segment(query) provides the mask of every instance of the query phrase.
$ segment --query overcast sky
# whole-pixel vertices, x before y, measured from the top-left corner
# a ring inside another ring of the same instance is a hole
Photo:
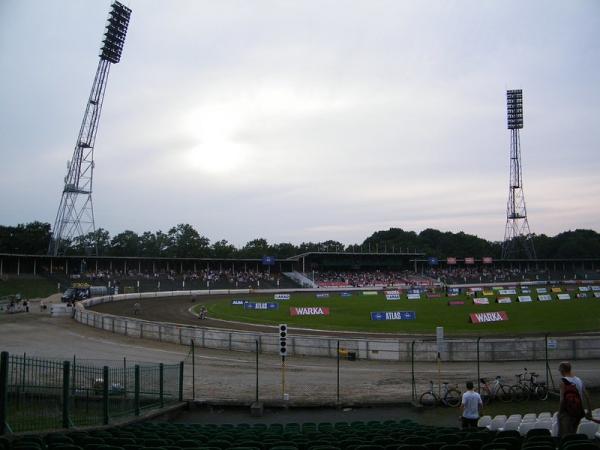
[[[132,17],[121,63],[112,66],[96,143],[94,190],[96,225],[114,232],[167,229],[178,223],[190,223],[213,241],[224,238],[238,245],[258,236],[275,242],[336,239],[346,243],[359,242],[376,230],[398,227],[418,231],[428,227],[473,233],[495,241],[503,238],[509,169],[509,134],[506,128],[505,90],[523,88],[525,124],[521,137],[525,194],[532,232],[551,234],[574,228],[600,228],[600,1],[421,1],[325,1],[185,1],[131,0]],[[0,0],[0,224],[10,225],[36,220],[54,222],[64,178],[93,80],[110,0]]]

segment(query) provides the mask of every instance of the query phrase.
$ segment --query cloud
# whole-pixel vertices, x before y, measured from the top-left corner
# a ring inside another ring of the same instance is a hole
[[[325,240],[360,241],[376,229],[394,227],[418,230],[429,227],[474,233],[493,240],[503,239],[507,191],[509,139],[505,124],[505,89],[515,87],[525,89],[525,127],[521,136],[526,196],[533,232],[550,234],[582,226],[599,229],[600,218],[596,207],[599,131],[595,123],[600,103],[599,78],[600,8],[596,2],[581,2],[576,9],[559,2],[502,3],[417,1],[339,2],[169,2],[149,0],[135,4],[122,62],[112,68],[96,143],[95,202],[97,225],[112,231],[165,229],[187,221],[213,240],[225,238],[239,245],[259,235],[275,241]],[[0,197],[1,223],[54,220],[66,160],[70,158],[91,83],[108,3],[81,4],[65,0],[48,4],[10,0],[0,5],[0,69],[4,79],[0,86],[0,191],[16,193]]]

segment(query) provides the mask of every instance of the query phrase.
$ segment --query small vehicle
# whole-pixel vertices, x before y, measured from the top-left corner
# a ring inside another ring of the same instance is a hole
[[[75,283],[62,294],[61,301],[64,302],[73,303],[80,300],[83,300],[90,297],[106,295],[110,293],[106,286],[91,286],[85,283]]]
[[[419,400],[420,404],[425,407],[433,407],[439,404],[451,407],[458,407],[461,402],[461,394],[456,385],[449,389],[449,383],[444,381],[441,398],[434,392],[434,382],[430,380],[430,388],[422,394]]]

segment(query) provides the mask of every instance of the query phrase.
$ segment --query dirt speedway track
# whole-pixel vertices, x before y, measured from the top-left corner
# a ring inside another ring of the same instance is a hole
[[[188,310],[196,304],[208,304],[221,301],[230,301],[229,297],[219,298],[204,298],[196,303],[192,303],[189,296],[182,297],[174,297],[154,298],[139,300],[126,300],[95,305],[86,309],[103,313],[152,321],[173,323],[239,331],[270,333],[274,332],[274,326],[235,322],[213,319],[200,320]],[[384,339],[403,338],[412,338],[414,335],[404,334],[377,333],[353,332],[314,330],[290,327],[294,334],[328,336],[333,336],[347,338],[355,338],[368,337]],[[135,302],[140,302],[141,308],[140,314],[134,315],[134,306]],[[415,337],[424,338],[423,334]]]

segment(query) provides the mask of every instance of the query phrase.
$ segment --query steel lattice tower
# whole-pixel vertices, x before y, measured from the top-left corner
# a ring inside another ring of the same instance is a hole
[[[120,60],[130,18],[131,10],[116,0],[111,7],[101,50],[100,59],[73,154],[71,161],[69,162],[61,199],[53,229],[53,234],[48,253],[54,255],[64,253],[65,249],[73,240],[95,232],[95,228],[92,195],[94,163],[94,146],[111,63],[116,65]],[[95,241],[85,252],[97,254],[97,246]]]
[[[520,131],[523,127],[523,99],[522,90],[507,90],[507,125],[511,133],[510,156],[510,171],[509,194],[507,205],[507,219],[505,229],[504,241],[502,247],[502,259],[519,257],[524,254],[527,258],[531,259],[536,257],[535,251],[528,222],[525,200],[523,189],[521,160],[520,137]]]

